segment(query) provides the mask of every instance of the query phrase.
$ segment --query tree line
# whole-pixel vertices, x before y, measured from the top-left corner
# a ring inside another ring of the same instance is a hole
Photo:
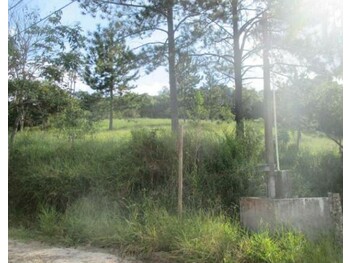
[[[61,24],[62,11],[56,12],[41,24],[37,11],[13,9],[9,15],[8,57],[9,91],[9,123],[12,141],[17,131],[27,125],[46,124],[50,116],[57,114],[65,109],[78,107],[96,114],[108,108],[109,128],[113,130],[113,115],[149,117],[171,117],[173,131],[177,130],[179,118],[188,119],[235,119],[237,136],[244,136],[244,119],[262,117],[262,93],[251,89],[252,81],[263,78],[262,69],[262,51],[264,47],[262,32],[262,18],[266,18],[270,43],[269,52],[271,80],[276,90],[279,122],[295,130],[315,129],[324,132],[342,148],[342,1],[327,1],[325,5],[315,9],[320,4],[313,0],[284,1],[262,0],[223,1],[219,0],[193,1],[170,0],[162,1],[154,0],[120,1],[79,0],[80,8],[86,15],[99,16],[109,20],[108,26],[99,26],[84,36],[80,25],[68,26]],[[165,66],[169,74],[169,90],[155,96],[133,94],[131,81],[138,78],[141,70],[149,73],[160,66]],[[97,92],[89,95],[76,91],[76,83],[79,78]],[[132,48],[128,46],[128,40],[141,39],[143,44]]]

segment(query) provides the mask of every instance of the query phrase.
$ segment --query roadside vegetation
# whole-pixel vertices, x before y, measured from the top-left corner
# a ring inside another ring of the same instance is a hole
[[[96,132],[72,143],[67,139],[62,139],[57,131],[26,130],[19,134],[10,155],[9,168],[9,212],[10,238],[35,238],[46,242],[70,245],[86,244],[94,246],[120,248],[124,253],[133,254],[149,259],[159,252],[162,258],[170,262],[315,262],[321,258],[323,262],[341,262],[342,252],[330,234],[314,241],[308,240],[303,234],[282,229],[276,233],[270,233],[266,230],[260,233],[250,233],[239,225],[239,198],[243,196],[265,196],[265,180],[257,168],[262,159],[263,150],[262,123],[252,122],[246,124],[246,139],[235,139],[233,124],[224,122],[186,122],[185,127],[184,150],[184,213],[181,218],[176,212],[176,164],[176,139],[170,134],[170,120],[133,119],[129,120],[114,120],[118,129],[108,132],[108,122],[104,121],[96,128]],[[325,196],[328,191],[339,191],[341,187],[342,170],[337,151],[327,143],[328,138],[314,137],[323,147],[322,151],[312,149],[308,143],[292,159],[290,153],[287,160],[295,174],[295,195],[308,196]],[[291,141],[280,147],[287,150],[294,145]],[[328,169],[332,169],[334,175],[330,178]],[[328,179],[323,183],[319,178]]]

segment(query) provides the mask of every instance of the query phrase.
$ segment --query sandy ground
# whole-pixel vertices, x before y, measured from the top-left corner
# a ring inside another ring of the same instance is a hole
[[[15,263],[143,263],[133,258],[123,258],[115,253],[112,254],[107,251],[101,249],[87,248],[75,248],[53,247],[34,241],[24,243],[24,242],[13,240],[8,240],[8,262]]]

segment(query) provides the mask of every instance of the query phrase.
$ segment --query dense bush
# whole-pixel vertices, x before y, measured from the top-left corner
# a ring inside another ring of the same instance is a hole
[[[262,141],[261,134],[247,126],[245,138],[240,139],[236,139],[233,132],[226,132],[223,137],[213,134],[207,134],[199,129],[194,129],[186,134],[184,144],[185,145],[184,152],[185,186],[186,198],[203,207],[215,205],[222,205],[226,208],[232,208],[236,207],[239,201],[239,197],[250,195],[262,195],[263,187],[263,182],[261,174],[259,174],[256,168],[261,157],[262,145]]]

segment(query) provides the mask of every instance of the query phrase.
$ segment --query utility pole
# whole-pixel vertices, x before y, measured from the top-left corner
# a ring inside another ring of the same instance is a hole
[[[276,198],[275,179],[275,167],[273,145],[273,141],[272,128],[273,124],[272,109],[272,97],[270,81],[270,66],[269,57],[270,41],[268,32],[267,13],[265,12],[262,18],[263,42],[263,65],[264,87],[264,117],[265,139],[265,159],[268,166],[268,185],[267,183],[268,197],[271,198]]]

